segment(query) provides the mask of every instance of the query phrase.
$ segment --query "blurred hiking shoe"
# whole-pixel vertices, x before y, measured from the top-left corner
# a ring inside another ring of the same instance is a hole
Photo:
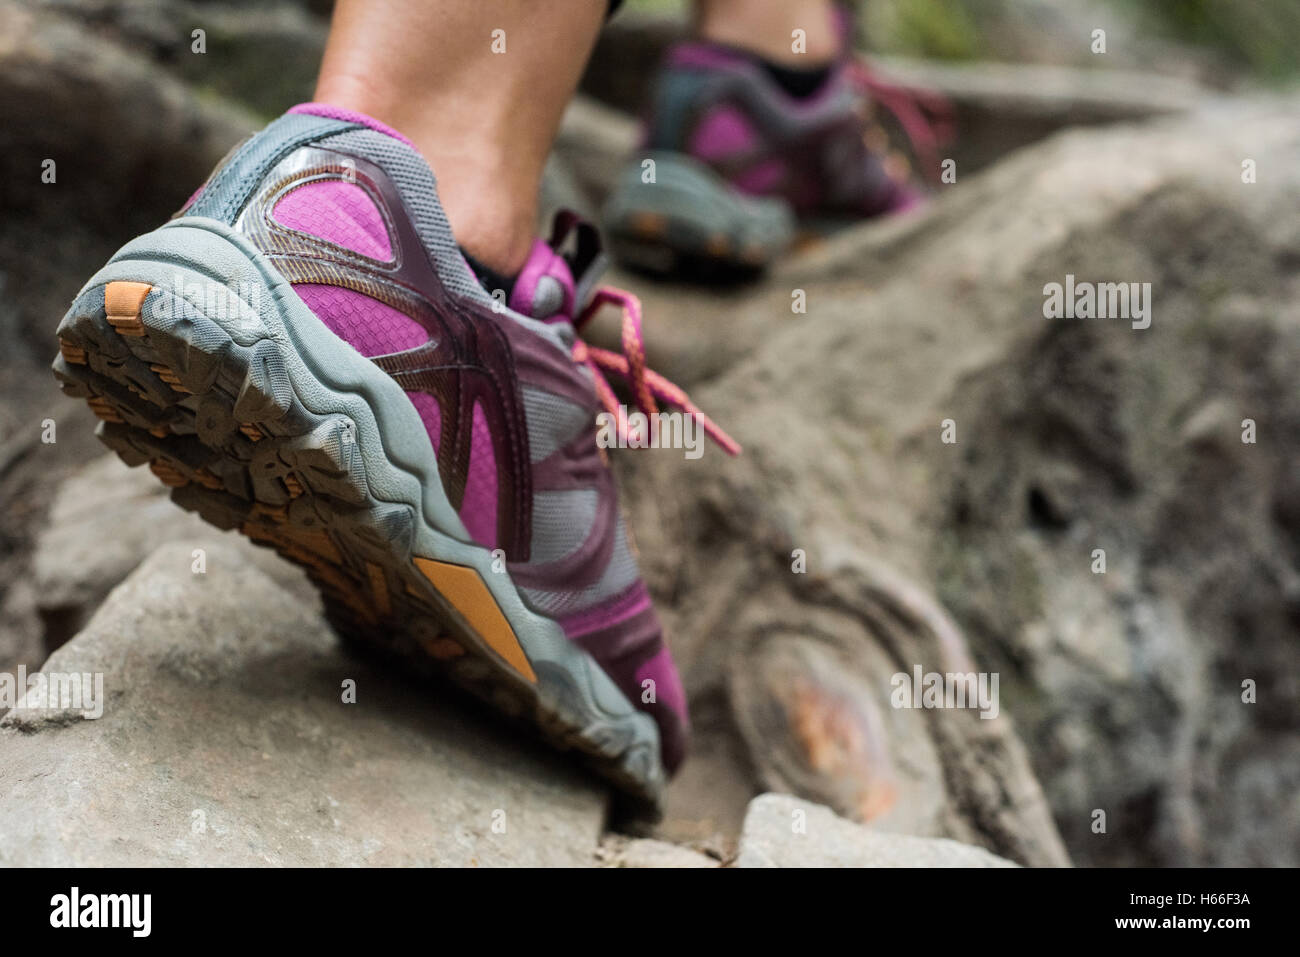
[[[322,104],[303,104],[236,148],[173,220],[127,244],[86,284],[59,326],[60,354],[53,366],[67,393],[84,398],[102,421],[99,434],[129,465],[148,463],[179,503],[221,528],[235,528],[304,567],[317,585],[336,629],[454,678],[509,715],[529,719],[560,747],[578,749],[623,789],[653,806],[687,750],[688,721],[684,693],[639,570],[595,424],[603,407],[625,440],[629,420],[605,376],[622,378],[641,412],[654,413],[663,402],[697,413],[685,395],[645,367],[638,302],[627,293],[592,288],[603,259],[593,227],[561,214],[549,242],[538,241],[521,273],[495,298],[461,253],[440,205],[431,168],[407,139],[373,119]],[[578,333],[605,303],[624,309],[623,355],[589,347]],[[696,423],[730,452],[737,447],[701,414]]]
[[[782,69],[745,50],[703,41],[685,41],[670,48],[653,84],[640,150],[618,178],[603,213],[613,251],[627,264],[656,271],[709,269],[753,271],[763,268],[788,248],[795,236],[796,224],[824,220],[853,221],[905,211],[919,204],[922,194],[912,180],[911,163],[902,152],[891,150],[885,129],[874,119],[877,105],[893,113],[925,169],[938,173],[936,146],[946,134],[943,123],[932,127],[931,116],[943,117],[943,103],[881,81],[849,53],[824,68],[809,70]]]

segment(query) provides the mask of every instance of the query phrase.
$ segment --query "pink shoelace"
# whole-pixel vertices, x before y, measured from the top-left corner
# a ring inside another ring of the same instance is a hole
[[[953,110],[950,103],[938,94],[918,88],[892,83],[883,79],[863,60],[854,57],[848,63],[849,75],[860,89],[892,113],[899,123],[924,167],[928,179],[937,180],[940,174],[939,148],[951,141],[954,130]]]
[[[575,340],[572,352],[574,361],[589,368],[593,374],[597,394],[603,406],[615,419],[618,438],[633,448],[642,443],[634,441],[625,408],[619,401],[605,374],[613,372],[629,384],[637,408],[646,415],[653,428],[660,401],[677,407],[697,420],[711,439],[730,455],[738,455],[742,448],[692,402],[684,391],[646,366],[640,301],[634,294],[611,287],[600,287],[573,324],[579,332],[604,304],[618,305],[622,313],[622,354],[591,346],[580,338]]]

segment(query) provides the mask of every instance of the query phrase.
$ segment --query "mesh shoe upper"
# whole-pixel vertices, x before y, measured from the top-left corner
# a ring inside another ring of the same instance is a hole
[[[918,195],[887,168],[882,156],[867,147],[865,140],[867,102],[852,63],[847,58],[834,66],[823,86],[807,98],[794,98],[782,89],[757,59],[744,51],[700,41],[687,41],[670,48],[655,80],[645,123],[642,145],[647,149],[683,152],[710,165],[745,194],[785,198],[799,214],[823,212],[871,215],[907,208]]]
[[[399,383],[421,415],[444,490],[474,542],[502,552],[512,580],[530,608],[559,622],[566,635],[596,658],[630,700],[653,715],[660,729],[664,763],[672,771],[684,756],[687,738],[685,695],[640,574],[610,472],[596,443],[595,418],[608,387],[576,334],[574,320],[587,291],[575,282],[572,265],[587,266],[594,254],[562,255],[560,249],[580,227],[571,217],[562,218],[550,242],[537,242],[508,303],[496,302],[480,285],[461,255],[436,198],[434,178],[423,158],[405,138],[369,118],[316,104],[299,106],[253,138],[216,172],[180,214],[221,217],[257,244],[323,324]]]

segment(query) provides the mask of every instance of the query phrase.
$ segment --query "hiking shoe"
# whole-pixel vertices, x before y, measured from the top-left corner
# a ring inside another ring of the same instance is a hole
[[[934,133],[910,94],[879,80],[849,53],[826,70],[825,80],[810,94],[799,98],[783,89],[761,58],[742,50],[702,41],[687,41],[671,46],[654,81],[639,150],[620,174],[602,215],[613,251],[626,263],[656,271],[707,261],[754,271],[767,265],[792,243],[796,222],[815,220],[855,220],[901,212],[916,206],[922,194],[910,181],[910,163],[901,152],[890,152],[886,131],[870,117],[876,102],[896,113],[927,164],[938,164],[933,151]]]
[[[489,295],[462,255],[440,206],[431,169],[409,141],[373,119],[320,104],[303,104],[237,147],[171,222],[126,244],[82,289],[59,326],[55,376],[102,419],[98,435],[130,465],[148,464],[179,504],[222,529],[234,528],[307,569],[336,628],[450,676],[508,714],[531,720],[557,745],[578,749],[623,789],[653,806],[687,750],[688,723],[684,693],[642,579],[596,430],[597,411],[607,409],[624,437],[629,421],[606,377],[623,378],[640,410],[655,411],[662,400],[697,413],[684,394],[645,368],[638,303],[628,294],[591,288],[601,257],[593,228],[563,213],[549,242],[538,242],[508,298]],[[598,307],[612,303],[624,309],[624,355],[589,347],[577,333]],[[702,415],[698,422],[733,454],[736,446]]]

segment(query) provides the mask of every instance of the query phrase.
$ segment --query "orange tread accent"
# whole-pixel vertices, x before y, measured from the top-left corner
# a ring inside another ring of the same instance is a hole
[[[248,519],[253,522],[263,522],[279,525],[288,522],[288,509],[286,505],[274,506],[255,501],[248,514]]]
[[[271,545],[284,557],[303,566],[313,581],[351,611],[359,621],[368,626],[376,624],[378,619],[373,609],[362,600],[357,583],[336,565],[341,557],[326,533],[291,530],[283,526],[270,526],[245,520],[240,530],[253,541]]]
[[[639,211],[632,214],[630,218],[631,229],[645,238],[661,238],[667,233],[667,218],[662,214],[646,211]]]
[[[86,352],[84,348],[76,346],[64,339],[60,339],[60,351],[67,363],[86,365],[88,364]]]
[[[290,526],[285,526],[279,529],[279,533],[284,540],[317,555],[332,565],[339,566],[343,565],[343,557],[335,545],[328,532],[322,529],[315,529]]]
[[[480,637],[510,665],[530,682],[536,684],[537,678],[513,630],[477,571],[469,567],[417,557],[413,558],[415,565],[445,599],[456,608]]]
[[[198,482],[205,487],[212,490],[221,490],[225,487],[221,479],[205,467],[201,467],[195,471],[194,480]]]
[[[125,421],[117,410],[106,398],[99,396],[92,396],[86,400],[89,407],[96,416],[105,421],[119,424]]]
[[[119,334],[137,337],[144,336],[145,330],[140,315],[143,303],[152,286],[147,283],[123,281],[109,282],[105,287],[105,306],[106,318]]]
[[[165,485],[172,487],[182,487],[189,484],[190,479],[169,463],[161,459],[153,459],[149,465],[151,472]]]
[[[105,308],[107,313],[115,315],[138,315],[145,298],[152,287],[149,283],[122,281],[114,281],[107,284],[105,288]]]
[[[111,325],[121,336],[140,337],[144,336],[143,324],[138,316],[130,316],[130,317],[110,315],[106,317]]]
[[[165,365],[155,363],[148,367],[165,383],[171,387],[173,391],[185,394],[192,394],[181,382],[177,374]]]

